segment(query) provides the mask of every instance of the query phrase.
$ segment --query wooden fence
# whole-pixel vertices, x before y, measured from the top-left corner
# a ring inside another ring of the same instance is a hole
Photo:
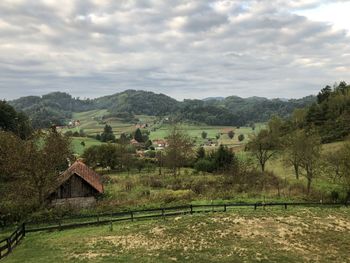
[[[283,210],[293,206],[312,207],[336,207],[345,206],[348,204],[340,203],[307,203],[303,202],[301,203],[245,203],[223,204],[188,205],[180,206],[149,209],[128,211],[124,212],[115,212],[90,215],[81,215],[57,218],[52,220],[26,222],[26,232],[32,232],[52,230],[61,230],[87,226],[107,224],[115,222],[142,220],[156,218],[164,218],[168,217],[188,214],[212,212],[225,212],[233,208],[237,208],[250,207],[255,210],[259,208],[274,207],[281,207]]]
[[[25,225],[24,223],[16,229],[10,236],[2,240],[0,240],[0,259],[6,256],[12,252],[13,248],[15,248],[19,243],[25,236],[26,232]]]

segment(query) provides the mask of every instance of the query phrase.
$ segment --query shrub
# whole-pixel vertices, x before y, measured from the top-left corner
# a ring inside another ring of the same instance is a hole
[[[199,159],[194,165],[194,169],[198,171],[205,172],[213,172],[214,170],[214,163],[211,161],[204,159]]]

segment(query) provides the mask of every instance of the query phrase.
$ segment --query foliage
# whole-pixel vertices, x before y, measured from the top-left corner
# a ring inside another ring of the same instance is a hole
[[[21,138],[24,139],[28,138],[32,133],[33,131],[31,124],[27,116],[20,112],[16,112],[16,110],[10,105],[4,101],[0,101],[0,130],[12,132]]]
[[[198,171],[207,172],[224,172],[230,169],[232,169],[233,165],[237,162],[237,160],[233,152],[230,151],[226,146],[220,145],[218,149],[214,151],[207,155],[206,155],[204,150],[203,147],[200,147],[197,152],[197,160],[194,165],[194,169]]]
[[[33,128],[47,128],[53,125],[64,125],[67,119],[71,118],[73,112],[77,112],[89,110],[93,109],[93,104],[91,100],[81,100],[78,98],[72,98],[72,96],[66,93],[58,92],[54,92],[43,96],[42,97],[34,96],[23,97],[19,99],[10,102],[11,105],[15,107],[15,109],[25,112],[30,118],[32,122]]]
[[[253,134],[255,135],[251,136],[250,140],[246,146],[246,148],[254,157],[258,162],[261,168],[261,171],[264,172],[265,170],[266,162],[272,158],[277,152],[279,147],[278,143],[275,141],[275,137],[271,131],[266,129],[262,129],[258,134]]]
[[[66,169],[68,164],[67,160],[72,158],[70,146],[70,142],[68,138],[58,133],[54,129],[46,133],[36,133],[30,140],[24,141],[8,133],[1,132],[0,139],[0,181],[4,182],[6,187],[0,191],[6,190],[0,195],[1,203],[5,205],[10,204],[7,208],[11,214],[15,208],[20,206],[32,209],[36,207],[44,205],[45,199],[56,182],[59,173]],[[8,143],[13,143],[12,148]]]
[[[310,189],[312,181],[319,171],[320,160],[321,148],[321,140],[318,134],[309,132],[310,133],[303,132],[301,135],[301,140],[304,146],[299,150],[303,150],[300,153],[300,166],[305,170],[305,176],[307,180],[307,192],[310,193]]]
[[[328,86],[321,90],[317,97],[317,102],[314,103],[306,109],[306,115],[304,121],[298,125],[302,127],[302,128],[309,129],[315,128],[320,135],[323,143],[330,142],[343,139],[350,134],[350,86],[343,82],[338,85],[336,85],[332,88]]]
[[[182,167],[186,165],[194,158],[193,145],[191,140],[187,134],[177,126],[175,124],[171,129],[167,138],[168,146],[165,151],[165,164],[173,171],[173,175],[177,175],[178,170]]]
[[[234,135],[235,135],[234,130],[233,132],[232,130],[228,132],[228,137],[231,139],[233,139]]]
[[[40,97],[33,96],[25,97],[10,102],[17,110],[21,110],[28,114],[33,123],[34,128],[46,128],[52,125],[64,125],[66,121],[72,117],[72,112],[79,112],[91,110],[105,109],[110,112],[104,117],[115,117],[127,122],[136,122],[135,114],[141,114],[157,116],[163,116],[170,115],[176,119],[181,120],[189,120],[197,122],[205,123],[209,125],[233,125],[240,126],[247,123],[267,121],[273,114],[277,114],[283,117],[289,116],[295,108],[299,108],[307,106],[314,102],[315,98],[311,96],[298,100],[283,101],[278,99],[270,100],[263,98],[254,97],[245,99],[233,96],[220,100],[187,100],[180,102],[163,94],[156,94],[152,92],[129,90],[112,95],[99,98],[93,100],[74,98],[69,94],[58,92],[51,93]]]
[[[138,142],[143,142],[143,137],[140,129],[138,129],[140,128],[136,129],[134,136],[134,139]]]
[[[113,132],[112,127],[110,125],[106,124],[104,128],[104,130],[103,132],[100,136],[100,140],[103,142],[115,142],[115,136]]]
[[[82,156],[84,159],[85,163],[95,168],[98,167],[114,169],[118,168],[119,169],[125,169],[129,170],[134,163],[134,158],[132,154],[134,153],[134,149],[133,149],[128,146],[124,144],[113,144],[109,143],[107,144],[97,145],[87,148],[84,152]]]
[[[238,137],[238,139],[240,142],[244,140],[245,138],[243,134],[240,134]]]

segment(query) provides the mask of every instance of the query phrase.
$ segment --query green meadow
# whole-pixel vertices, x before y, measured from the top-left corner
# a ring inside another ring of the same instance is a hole
[[[269,208],[256,210],[248,209],[230,210],[225,213],[215,213],[180,216],[158,220],[117,223],[95,227],[88,227],[62,231],[29,233],[13,253],[2,261],[6,263],[24,262],[29,263],[63,262],[85,262],[182,262],[347,262],[349,258],[350,236],[350,210],[346,208],[293,208],[286,210],[279,208]]]

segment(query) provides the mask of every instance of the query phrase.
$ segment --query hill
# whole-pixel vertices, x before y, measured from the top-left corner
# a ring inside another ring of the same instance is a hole
[[[139,90],[128,90],[115,94],[94,99],[81,100],[66,93],[56,92],[45,95],[41,97],[35,96],[24,97],[8,102],[18,110],[25,112],[31,119],[35,128],[46,128],[53,124],[62,125],[68,121],[72,116],[72,112],[81,112],[91,110],[107,110],[109,117],[113,116],[131,121],[134,119],[133,115],[166,116],[171,116],[179,120],[189,120],[210,125],[231,125],[240,126],[255,122],[263,122],[268,120],[272,115],[277,114],[283,117],[289,116],[295,108],[305,107],[315,101],[315,97],[311,96],[296,100],[291,100],[287,101],[278,99],[270,99],[257,97],[243,98],[233,96],[217,99],[217,98],[202,100],[185,100],[181,102],[163,94],[158,94],[151,92]]]
[[[73,112],[78,112],[85,111],[89,110],[93,108],[93,102],[90,100],[81,100],[78,98],[74,98],[70,95],[66,93],[58,92],[54,92],[48,94],[41,97],[37,96],[29,96],[20,98],[9,102],[16,110],[21,111],[27,114],[31,120],[34,128],[45,128],[49,127],[54,124],[57,125],[63,125],[66,121],[66,120],[71,118]]]

